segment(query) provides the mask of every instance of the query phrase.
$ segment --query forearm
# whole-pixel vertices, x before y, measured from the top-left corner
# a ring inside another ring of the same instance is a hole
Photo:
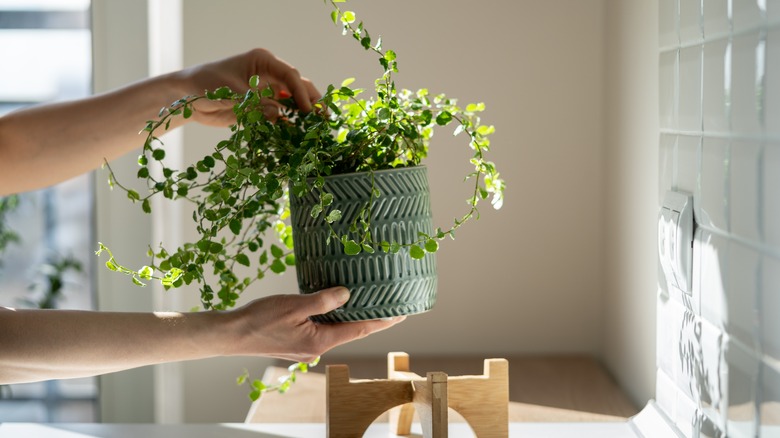
[[[232,354],[241,332],[236,318],[230,313],[207,312],[189,313],[136,313],[48,310],[15,310],[0,308],[0,384],[89,376],[155,364]]]
[[[99,167],[105,159],[111,160],[143,145],[144,136],[139,134],[147,120],[155,119],[160,109],[187,94],[191,93],[181,75],[171,74],[150,79],[110,92],[80,100],[32,107],[14,112],[0,118],[0,195],[21,192],[47,186]]]

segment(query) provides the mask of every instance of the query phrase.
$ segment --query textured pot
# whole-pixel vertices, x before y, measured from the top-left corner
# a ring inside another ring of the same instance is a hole
[[[303,197],[291,196],[290,204],[299,291],[304,294],[339,285],[349,288],[351,292],[350,300],[339,309],[313,318],[317,322],[340,322],[383,318],[420,313],[431,309],[435,301],[437,283],[435,254],[428,254],[421,260],[412,260],[406,247],[394,255],[378,250],[371,254],[365,252],[352,256],[345,254],[339,241],[325,244],[330,231],[321,216],[314,220],[310,214],[313,205],[318,204],[318,196],[310,193]],[[374,172],[375,187],[380,191],[380,197],[374,199],[371,215],[371,233],[374,240],[404,243],[416,240],[419,231],[432,234],[433,230],[427,174],[427,169],[423,166]],[[371,175],[367,172],[327,176],[323,189],[334,196],[333,203],[326,212],[336,208],[342,211],[342,219],[332,224],[338,235],[346,234],[357,212],[371,199]]]

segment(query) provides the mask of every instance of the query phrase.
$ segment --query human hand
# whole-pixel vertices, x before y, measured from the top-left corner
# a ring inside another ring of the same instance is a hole
[[[310,320],[309,316],[322,314],[337,308],[346,302],[349,297],[348,289],[341,287],[335,287],[311,294],[301,295],[277,295],[259,299],[231,312],[237,316],[239,335],[239,341],[233,354],[238,355],[261,355],[302,362],[309,362],[334,347],[388,328],[404,320],[406,317],[398,317],[388,320],[376,320],[329,324],[319,324]]]
[[[188,68],[177,73],[183,85],[182,95],[201,95],[207,90],[212,90],[225,86],[240,94],[247,90],[250,77],[256,75],[260,77],[261,87],[269,86],[274,90],[276,99],[292,97],[301,111],[310,112],[313,104],[320,99],[321,95],[311,81],[302,77],[296,68],[264,49],[255,49],[245,53],[209,63]],[[228,126],[235,121],[235,116],[232,112],[232,103],[202,99],[194,104],[193,120],[203,124],[217,126]],[[274,120],[279,115],[279,104],[275,100],[266,99],[266,116]]]

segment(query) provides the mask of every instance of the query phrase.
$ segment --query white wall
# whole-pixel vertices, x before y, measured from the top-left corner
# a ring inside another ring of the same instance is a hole
[[[146,22],[147,12],[145,2],[118,2],[102,0],[92,0],[93,44],[94,92],[98,93],[115,88],[148,76],[148,62]],[[121,248],[124,263],[130,266],[142,266],[146,260],[144,255],[151,239],[139,239],[138,236],[151,236],[151,222],[148,217],[138,213],[139,209],[118,192],[110,192],[106,183],[106,171],[96,171],[96,238],[115,250]],[[101,419],[107,422],[154,422],[154,393],[152,368],[146,367],[100,377]],[[102,262],[93,258],[96,264],[98,303],[99,309],[109,311],[153,311],[152,296],[134,286],[124,278],[120,278],[105,268]],[[132,153],[111,163],[122,181],[134,181],[137,153]]]
[[[395,82],[406,88],[426,87],[459,98],[461,102],[484,101],[488,106],[483,119],[497,126],[491,153],[508,185],[506,204],[499,213],[485,209],[480,220],[463,228],[455,241],[444,244],[439,254],[439,301],[432,312],[410,318],[399,327],[337,349],[339,354],[382,355],[394,349],[415,353],[494,355],[525,353],[581,352],[599,354],[602,346],[603,322],[603,171],[603,118],[605,14],[603,0],[469,2],[464,0],[395,1],[391,9],[386,2],[352,1],[348,3],[374,36],[383,35],[384,46],[396,50],[401,71]],[[330,23],[328,9],[321,1],[187,0],[184,4],[184,65],[204,62],[259,46],[268,48],[297,67],[321,89],[354,75],[363,87],[371,87],[378,69],[376,61]],[[248,406],[245,390],[232,387],[232,379],[246,367],[259,373],[265,362],[245,359],[224,359],[185,364],[186,421],[241,421]],[[468,173],[468,147],[443,131],[436,136],[429,161],[435,220],[445,226],[464,212],[467,189],[458,175]],[[194,127],[185,131],[185,161],[196,158],[226,133],[220,130]],[[284,277],[264,280],[251,296],[296,292],[295,277],[289,274]]]
[[[604,242],[605,246],[604,275],[605,292],[603,313],[605,320],[604,333],[604,361],[637,406],[642,406],[654,393],[655,369],[655,333],[657,258],[658,166],[658,64],[657,57],[658,2],[628,2],[620,0],[608,0],[606,8],[607,31],[605,40],[607,57],[605,105],[605,133],[606,139],[604,201]]]

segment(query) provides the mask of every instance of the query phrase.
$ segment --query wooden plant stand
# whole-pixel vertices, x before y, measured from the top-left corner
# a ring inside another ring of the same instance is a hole
[[[418,414],[425,438],[446,438],[448,434],[448,408],[455,410],[467,421],[478,438],[508,438],[508,361],[504,359],[485,359],[483,376],[450,376],[442,372],[429,372],[425,378],[410,372],[408,354],[400,352],[388,353],[388,378],[377,380],[350,380],[348,365],[330,365],[326,367],[326,425],[328,438],[359,438],[379,415],[390,409],[390,430],[397,435],[409,435],[414,412]]]

